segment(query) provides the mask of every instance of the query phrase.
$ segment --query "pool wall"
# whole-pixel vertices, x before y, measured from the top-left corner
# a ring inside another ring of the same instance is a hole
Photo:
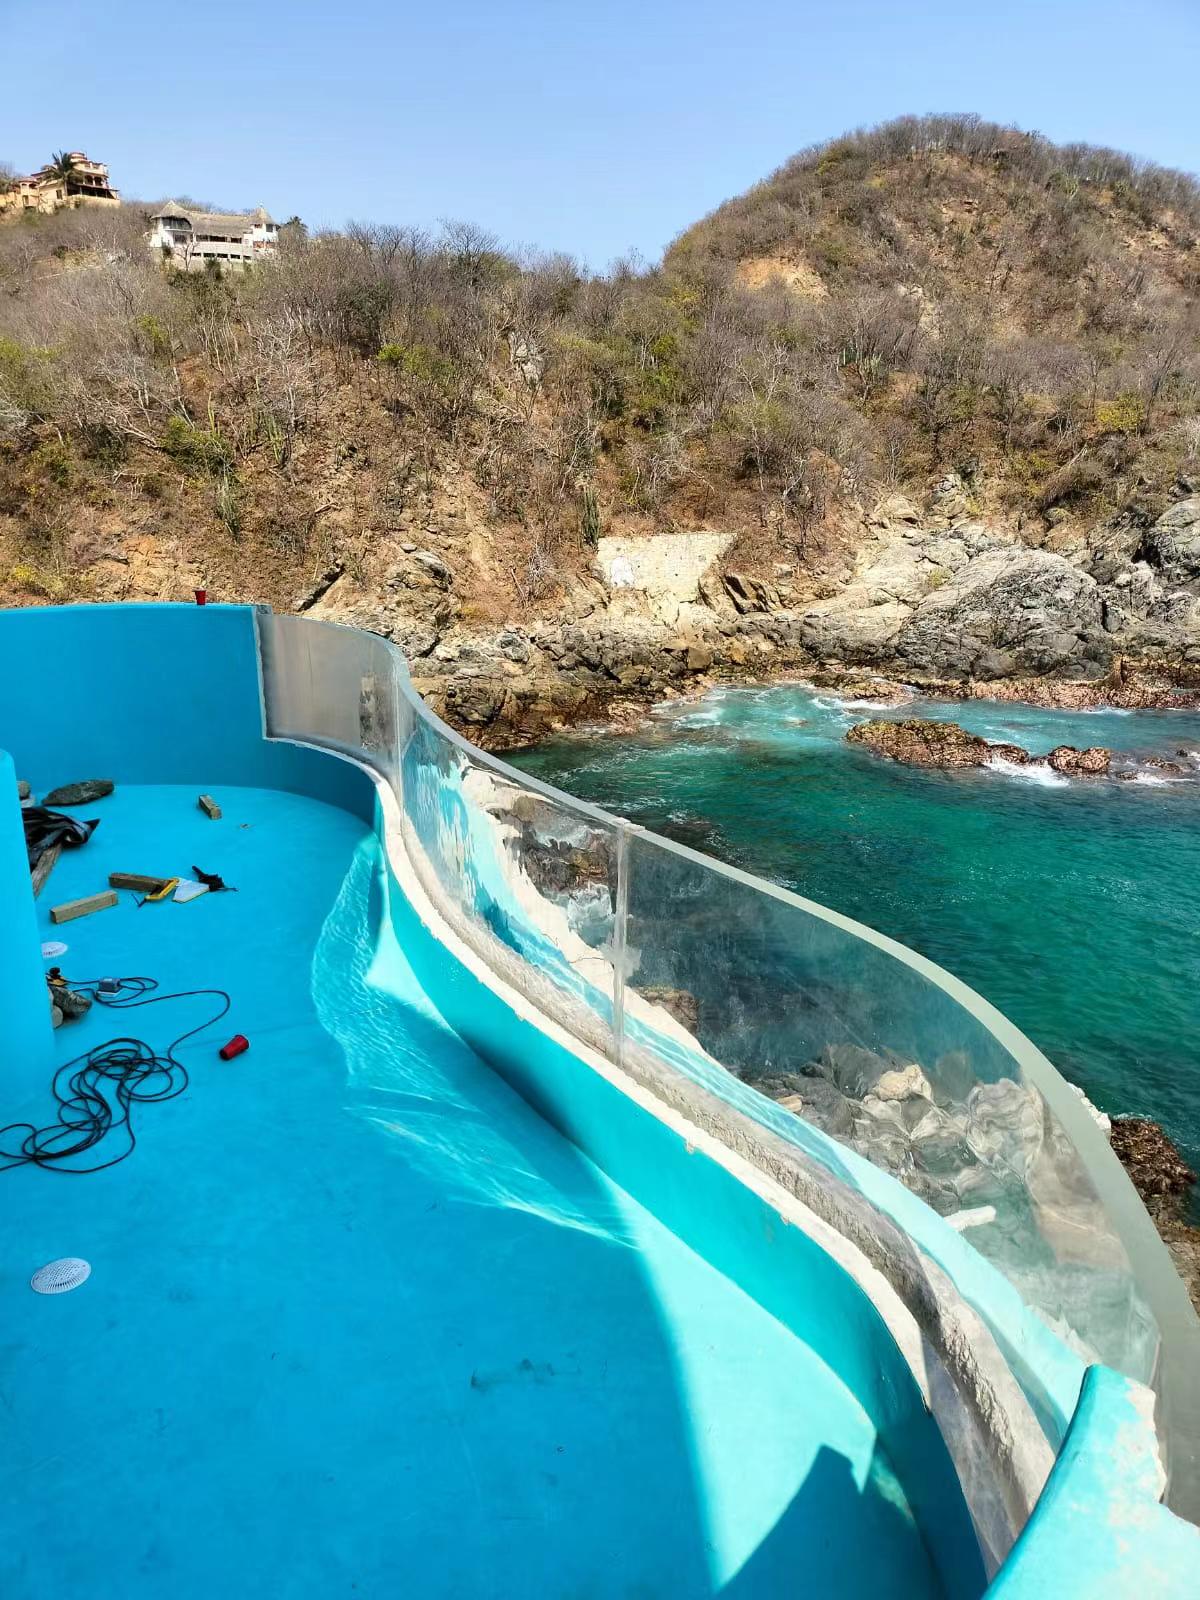
[[[982,1589],[983,1568],[963,1496],[931,1409],[947,1375],[882,1276],[797,1201],[701,1128],[693,1128],[609,1063],[590,1054],[484,971],[414,893],[384,788],[362,768],[317,749],[264,740],[253,614],[247,607],[51,607],[2,615],[0,630],[0,745],[11,748],[19,773],[38,789],[89,775],[138,782],[257,784],[311,795],[375,820],[389,849],[386,913],[427,991],[451,1024],[606,1172],[822,1355],[861,1400],[898,1470],[949,1594],[965,1598]],[[1192,1594],[1200,1547],[1195,1531],[1156,1505],[1162,1483],[1144,1390],[1095,1367],[1089,1374],[1047,1489],[995,1585],[1007,1597],[1044,1592],[1049,1560],[1064,1597],[1141,1591],[1168,1596]],[[29,961],[0,968],[0,982],[15,1001],[33,979]],[[66,743],[53,706],[70,703],[72,772],[57,770],[55,753]],[[1086,1548],[1108,1587],[1073,1580]],[[47,697],[46,718],[29,718],[35,684]],[[1103,1530],[1135,1524],[1137,1539],[1105,1539]],[[1161,1580],[1153,1589],[1139,1581],[1149,1559]],[[896,1185],[899,1227],[910,1197]],[[0,761],[0,786],[13,779]]]
[[[29,891],[30,875],[18,799],[16,770],[10,753],[0,748],[0,908],[0,971],[4,991],[5,1039],[9,1075],[24,1082],[44,1082],[53,1051],[53,1031],[45,986],[34,900]]]
[[[34,607],[0,612],[0,747],[11,752],[19,777],[31,783],[35,794],[88,776],[128,783],[196,784],[198,793],[225,783],[271,787],[318,798],[370,817],[370,797],[342,765],[309,748],[264,740],[252,609],[241,606],[150,605]],[[71,771],[62,770],[62,750],[70,749]]]

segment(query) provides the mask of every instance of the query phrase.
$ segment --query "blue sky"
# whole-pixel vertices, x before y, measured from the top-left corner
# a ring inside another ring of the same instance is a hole
[[[23,172],[64,144],[110,162],[114,182],[131,197],[183,192],[237,208],[265,203],[280,219],[296,211],[311,224],[341,225],[349,216],[432,226],[443,216],[477,220],[508,244],[570,250],[597,268],[631,249],[652,261],[679,230],[817,139],[910,111],[971,110],[1063,139],[1107,143],[1192,172],[1200,168],[1196,75],[1200,54],[1200,0],[804,0],[717,4],[707,0],[490,0],[444,0],[420,5],[349,0],[337,7],[296,0],[113,1],[109,6],[0,0],[5,67],[0,95],[0,156]]]

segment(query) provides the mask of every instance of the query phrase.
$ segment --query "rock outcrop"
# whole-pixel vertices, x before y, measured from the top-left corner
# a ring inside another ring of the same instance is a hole
[[[1112,1121],[1110,1139],[1111,1145],[1144,1201],[1161,1197],[1186,1195],[1197,1180],[1197,1174],[1190,1169],[1172,1140],[1157,1123],[1141,1117],[1117,1117]]]
[[[1020,746],[1002,743],[992,743],[963,729],[958,723],[917,719],[871,720],[854,726],[845,734],[848,742],[862,744],[879,754],[902,763],[921,767],[946,769],[983,766],[997,758],[1023,764],[1030,761],[1030,755]]]
[[[1109,749],[1102,747],[1089,747],[1083,750],[1067,745],[1061,745],[1050,751],[1046,758],[1047,763],[1055,772],[1070,776],[1106,776],[1110,770],[1112,754]]]
[[[948,769],[985,766],[998,760],[1021,765],[1041,764],[1041,760],[1056,773],[1076,777],[1104,776],[1110,773],[1112,754],[1106,747],[1089,747],[1083,750],[1067,745],[1058,746],[1044,758],[1035,758],[1021,746],[1003,742],[991,742],[962,728],[958,723],[915,719],[895,720],[876,719],[855,725],[845,734],[848,742],[861,744],[890,759],[913,766]],[[1174,767],[1174,763],[1165,763],[1151,759],[1146,765]]]
[[[1038,678],[1051,674],[1101,680],[1121,655],[1200,672],[1200,495],[1179,500],[1146,529],[1125,519],[1062,543],[1061,549],[1036,548],[969,517],[964,499],[947,484],[931,515],[921,523],[908,502],[892,496],[868,520],[872,535],[860,550],[855,574],[844,588],[803,611],[803,641],[818,654],[922,678],[975,680],[986,684],[1015,677]]]
[[[1155,1122],[1140,1117],[1116,1117],[1112,1122],[1110,1137],[1114,1152],[1120,1159],[1169,1250],[1178,1273],[1188,1289],[1196,1309],[1200,1313],[1200,1228],[1189,1211],[1189,1199],[1197,1177],[1166,1132]]]

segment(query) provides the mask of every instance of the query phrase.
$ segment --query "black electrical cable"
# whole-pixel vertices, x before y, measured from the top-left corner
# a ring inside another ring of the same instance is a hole
[[[211,996],[222,1002],[213,1015],[175,1038],[163,1053],[156,1052],[142,1040],[129,1037],[113,1038],[57,1068],[51,1087],[58,1108],[56,1122],[41,1128],[19,1121],[0,1129],[0,1171],[28,1165],[69,1174],[88,1174],[111,1168],[130,1155],[137,1144],[131,1119],[134,1104],[166,1101],[181,1095],[189,1084],[188,1072],[175,1053],[184,1042],[222,1019],[231,1008],[231,997],[222,989],[204,989],[157,994],[157,979],[137,976],[118,979],[116,991],[100,990],[101,979],[64,980],[65,988],[90,994],[95,1003],[118,1011],[184,998]],[[94,1148],[115,1129],[122,1129],[127,1137],[126,1147],[111,1159],[86,1166],[69,1166],[61,1164]],[[20,1130],[26,1130],[18,1148],[7,1148],[7,1136]]]

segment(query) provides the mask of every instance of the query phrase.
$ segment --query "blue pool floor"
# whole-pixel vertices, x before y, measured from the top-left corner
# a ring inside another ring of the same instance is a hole
[[[59,962],[68,976],[151,974],[165,990],[220,986],[234,997],[230,1017],[182,1051],[192,1078],[181,1099],[135,1109],[138,1147],[124,1164],[90,1177],[23,1169],[0,1174],[0,1591],[6,1600],[378,1596],[563,1600],[851,1595],[883,1600],[937,1592],[905,1499],[856,1400],[805,1346],[593,1168],[452,1033],[421,994],[400,950],[372,912],[382,881],[376,838],[351,814],[297,796],[252,789],[223,789],[218,823],[197,811],[194,789],[126,788],[83,812],[103,819],[91,842],[60,860],[38,904],[42,935],[69,944]],[[54,929],[48,907],[105,886],[109,870],[186,873],[193,864],[222,874],[240,892],[136,909],[133,901]],[[121,1014],[94,1011],[55,1036],[60,1061],[123,1032],[161,1046],[206,1012],[207,1000],[181,1000]],[[0,1081],[0,1122],[51,1115],[45,1075],[6,1061]],[[92,1263],[89,1282],[58,1298],[32,1294],[27,1280],[44,1261],[74,1254]],[[251,1038],[250,1052],[226,1065],[216,1047],[237,1030]]]

